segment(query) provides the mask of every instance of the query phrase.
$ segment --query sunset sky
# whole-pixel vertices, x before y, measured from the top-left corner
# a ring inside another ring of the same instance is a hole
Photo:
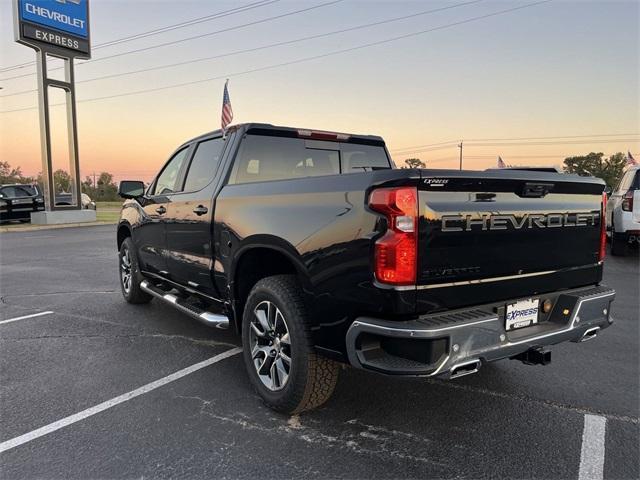
[[[639,2],[635,1],[552,1],[484,18],[479,17],[536,2],[496,1],[343,1],[317,0],[309,1],[271,1],[228,16],[93,50],[93,62],[76,65],[81,173],[112,171],[117,178],[151,179],[175,147],[189,138],[219,128],[222,88],[227,77],[236,123],[254,121],[327,130],[383,135],[397,164],[410,157],[418,157],[434,168],[458,168],[458,141],[464,140],[465,168],[482,169],[495,166],[498,154],[509,164],[560,165],[564,157],[598,150],[608,154],[629,150],[640,159]],[[12,1],[0,0],[0,115],[1,135],[0,158],[34,176],[41,168],[38,117],[34,66],[4,70],[36,59],[33,50],[13,42]],[[257,2],[91,0],[91,25],[93,46]],[[404,19],[314,39],[124,76],[118,74],[245,50],[397,18]],[[140,52],[99,60],[104,57],[251,23],[256,24]],[[426,30],[432,31],[338,54],[330,53]],[[191,82],[197,83],[131,95],[130,93]],[[269,20],[262,20],[324,4],[318,8]],[[56,168],[66,166],[57,157]],[[325,54],[329,56],[292,63]],[[429,14],[425,11],[453,7]]]

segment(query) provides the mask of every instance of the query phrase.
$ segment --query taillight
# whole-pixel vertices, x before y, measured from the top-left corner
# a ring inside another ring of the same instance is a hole
[[[599,261],[603,261],[605,257],[606,251],[606,214],[607,194],[603,191],[602,198],[601,210],[600,227],[600,236],[599,257]]]
[[[411,285],[416,283],[417,261],[417,227],[418,213],[417,200],[418,194],[416,188],[404,187],[397,188],[382,188],[374,190],[371,194],[369,200],[369,207],[374,210],[383,214],[387,217],[388,227],[387,231],[375,244],[375,276],[379,282],[396,285]]]
[[[633,204],[634,192],[633,190],[629,190],[623,197],[621,204],[621,210],[629,212],[633,211]]]

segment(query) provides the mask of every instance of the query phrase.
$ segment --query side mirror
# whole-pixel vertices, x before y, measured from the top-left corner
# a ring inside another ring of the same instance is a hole
[[[604,193],[608,196],[610,196],[612,192],[612,188],[608,186],[604,189]]]
[[[143,196],[145,190],[145,186],[142,181],[138,181],[124,180],[119,183],[118,190],[118,195],[123,198],[128,199],[128,198],[133,199]]]

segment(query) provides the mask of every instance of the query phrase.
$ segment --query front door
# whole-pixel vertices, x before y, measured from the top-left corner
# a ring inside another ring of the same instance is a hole
[[[169,207],[170,199],[181,177],[189,149],[185,147],[174,154],[165,165],[147,193],[141,204],[143,212],[141,225],[136,229],[136,243],[142,270],[148,271],[163,276],[167,275],[165,218]]]
[[[168,269],[172,280],[209,296],[218,297],[214,288],[212,274],[214,257],[212,235],[212,224],[214,217],[214,198],[217,175],[225,142],[221,137],[201,141],[195,145],[191,161],[186,170],[184,182],[180,192],[173,194],[167,208],[165,222],[166,228]]]

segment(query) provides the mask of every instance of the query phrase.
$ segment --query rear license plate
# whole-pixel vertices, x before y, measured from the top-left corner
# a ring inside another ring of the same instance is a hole
[[[530,326],[538,323],[539,301],[538,299],[524,299],[511,304],[506,304],[505,327],[507,331]]]

